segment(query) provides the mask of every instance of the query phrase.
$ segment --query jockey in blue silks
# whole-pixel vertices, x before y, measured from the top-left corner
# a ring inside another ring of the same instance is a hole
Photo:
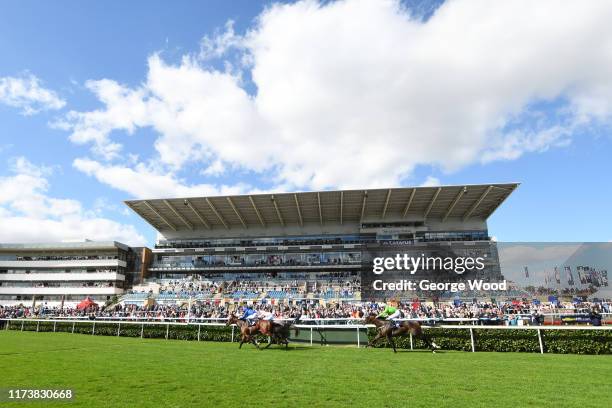
[[[254,324],[257,319],[257,311],[256,311],[251,307],[250,306],[246,306],[242,315],[241,319],[247,321],[250,327]]]

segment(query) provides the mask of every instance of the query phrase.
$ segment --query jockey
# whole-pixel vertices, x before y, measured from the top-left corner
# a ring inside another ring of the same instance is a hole
[[[250,306],[246,306],[242,315],[241,320],[246,320],[250,327],[251,326],[256,322],[258,316],[257,312],[251,307]]]
[[[262,309],[257,313],[257,317],[262,320],[273,321],[274,319],[274,315],[271,311],[263,309]]]
[[[397,301],[390,301],[385,307],[385,309],[376,318],[381,318],[390,321],[394,326],[398,326],[397,321],[396,323],[394,319],[401,318],[401,312],[397,307]]]

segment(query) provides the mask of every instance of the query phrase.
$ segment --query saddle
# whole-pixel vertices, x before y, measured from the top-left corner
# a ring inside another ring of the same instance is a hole
[[[401,322],[388,320],[388,323],[392,329],[400,328],[401,324]]]
[[[258,321],[257,320],[242,318],[240,319],[238,319],[247,323],[247,327],[252,327],[256,325]]]

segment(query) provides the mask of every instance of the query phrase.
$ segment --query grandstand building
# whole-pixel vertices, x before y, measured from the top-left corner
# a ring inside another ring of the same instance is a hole
[[[39,304],[72,306],[87,297],[102,304],[116,296],[123,294],[125,287],[131,285],[132,279],[138,281],[146,266],[143,261],[146,249],[140,247],[136,250],[117,242],[102,242],[87,241],[81,242],[26,244],[0,244],[0,305],[22,304],[26,305]]]
[[[163,287],[158,298],[172,300],[195,296],[210,300],[296,301],[309,300],[356,300],[360,299],[359,278],[364,259],[387,245],[407,251],[422,251],[425,245],[436,243],[447,252],[462,253],[487,252],[489,265],[483,278],[501,279],[497,252],[491,243],[486,220],[516,188],[518,183],[496,184],[308,192],[139,200],[130,200],[125,203],[159,232],[159,238],[153,251],[149,278],[158,282],[173,282],[177,284]],[[195,280],[194,284],[185,285],[184,280]]]

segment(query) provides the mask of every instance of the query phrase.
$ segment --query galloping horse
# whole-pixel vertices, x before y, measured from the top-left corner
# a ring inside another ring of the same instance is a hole
[[[247,322],[238,318],[235,314],[231,314],[228,319],[226,325],[227,326],[234,324],[240,329],[241,339],[239,344],[239,348],[242,348],[243,343],[248,342],[252,343],[257,349],[261,349],[260,348],[256,341],[254,336],[258,330],[258,326],[249,326]]]
[[[288,342],[290,327],[298,322],[301,316],[299,316],[292,321],[281,323],[276,323],[272,321],[268,320],[260,320],[256,323],[255,327],[257,327],[260,333],[265,335],[270,338],[270,342],[265,348],[271,347],[269,346],[274,343],[281,345],[284,344],[287,349],[289,341]],[[299,328],[295,328],[295,335],[297,336],[299,332]]]
[[[375,325],[378,331],[376,337],[369,342],[365,347],[373,346],[375,342],[384,337],[385,337],[395,353],[397,352],[393,337],[404,336],[410,334],[423,341],[430,348],[433,353],[439,348],[423,331],[420,324],[418,322],[406,321],[400,323],[398,327],[395,327],[391,321],[384,320],[377,318],[375,314],[371,314],[365,318],[365,323]]]

